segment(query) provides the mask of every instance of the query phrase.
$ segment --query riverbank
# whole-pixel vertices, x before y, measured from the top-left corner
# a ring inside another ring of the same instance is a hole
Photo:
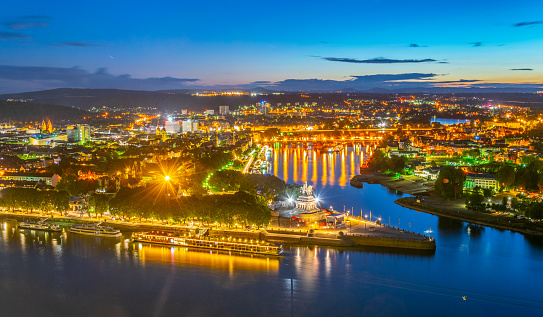
[[[436,250],[435,240],[419,234],[360,220],[351,219],[355,224],[352,230],[353,234],[344,234],[339,231],[320,231],[310,234],[309,230],[292,230],[271,227],[266,229],[251,230],[221,227],[211,227],[209,233],[213,236],[229,236],[239,238],[256,239],[278,244],[303,245],[310,245],[322,247],[372,247],[390,249],[421,250],[430,251]],[[80,223],[99,222],[103,221],[105,225],[124,231],[132,232],[143,231],[165,231],[188,232],[199,227],[118,221],[107,221],[107,219],[89,219],[60,216],[54,216],[51,222],[65,226]],[[21,221],[35,221],[48,217],[40,214],[31,214],[3,213],[0,217],[4,220]]]
[[[414,176],[402,176],[401,178],[380,173],[363,173],[365,174],[355,175],[351,180],[351,186],[358,187],[352,184],[361,184],[364,182],[371,184],[380,184],[394,190],[412,195],[427,195],[433,188],[433,181],[426,181]]]
[[[467,210],[465,207],[465,202],[461,199],[446,201],[436,197],[424,197],[420,199],[413,197],[406,197],[395,200],[395,203],[403,207],[435,215],[495,228],[498,229],[508,230],[529,235],[543,236],[543,223],[537,222],[531,222],[525,219],[517,219],[513,216],[509,216],[489,214]]]

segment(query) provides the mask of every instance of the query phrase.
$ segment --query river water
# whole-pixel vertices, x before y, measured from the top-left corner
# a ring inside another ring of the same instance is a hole
[[[363,190],[348,186],[349,179],[358,169],[369,148],[357,146],[338,153],[323,153],[301,149],[276,149],[270,156],[271,172],[287,181],[314,185],[322,201],[338,210],[347,209],[382,218],[385,223],[413,230],[421,233],[431,227],[437,244],[435,254],[423,254],[385,250],[346,250],[308,247],[288,248],[283,258],[232,256],[191,251],[181,248],[161,247],[129,243],[129,233],[118,240],[17,230],[13,222],[5,222],[0,227],[0,309],[4,315],[43,316],[229,316],[331,316],[347,314],[356,316],[425,315],[433,316],[484,315],[505,316],[518,315],[537,316],[543,314],[543,298],[540,287],[543,276],[543,243],[520,234],[488,228],[472,227],[465,223],[449,220],[399,207],[392,201],[403,196],[380,185],[364,185]]]

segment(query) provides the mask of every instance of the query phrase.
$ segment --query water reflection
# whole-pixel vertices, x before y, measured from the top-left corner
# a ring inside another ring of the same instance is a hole
[[[342,186],[347,186],[350,180],[357,172],[364,157],[364,153],[362,150],[362,144],[355,144],[354,147],[345,147],[341,150],[336,152],[323,151],[299,146],[292,148],[284,148],[274,149],[269,160],[270,164],[273,164],[272,173],[288,182],[300,183],[310,181],[315,184],[319,178],[321,187],[337,185]],[[283,157],[282,163],[278,158]]]
[[[438,229],[443,233],[457,234],[463,231],[464,225],[462,221],[454,219],[443,217],[438,217]]]
[[[216,270],[223,270],[232,272],[239,270],[264,271],[271,272],[279,270],[279,259],[276,257],[265,257],[245,255],[233,255],[221,253],[214,251],[202,251],[179,247],[170,247],[158,246],[141,243],[134,243],[133,248],[138,252],[141,263],[144,264],[148,261],[155,262],[159,262],[164,264],[185,265],[204,267]]]
[[[432,227],[438,245],[434,254],[385,250],[378,248],[339,249],[310,247],[285,248],[284,258],[253,258],[142,244],[131,244],[128,234],[119,240],[101,239],[65,234],[46,236],[41,233],[21,232],[14,228],[14,223],[2,223],[0,235],[0,297],[2,301],[2,312],[6,315],[44,316],[73,315],[98,316],[161,316],[182,315],[203,316],[232,315],[277,316],[381,315],[418,316],[434,312],[442,316],[459,316],[477,314],[539,316],[543,310],[539,284],[533,283],[541,274],[542,240],[514,233],[487,228],[468,234],[468,224],[399,207],[393,202],[401,193],[390,193],[381,185],[369,184],[360,189],[349,186],[348,181],[358,170],[363,158],[369,154],[361,144],[338,153],[324,153],[310,149],[275,149],[271,158],[274,174],[292,183],[308,179],[324,197],[326,205],[343,206],[355,211],[389,220],[407,230],[422,232]],[[294,180],[293,150],[297,152],[297,179]]]

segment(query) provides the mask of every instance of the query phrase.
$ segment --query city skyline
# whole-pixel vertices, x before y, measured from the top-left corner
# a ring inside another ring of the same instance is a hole
[[[537,1],[522,1],[513,5],[496,5],[489,1],[473,2],[459,1],[454,5],[424,1],[405,3],[398,1],[374,1],[345,3],[340,6],[325,6],[308,2],[261,4],[252,2],[199,4],[195,3],[175,3],[152,5],[143,2],[126,4],[95,2],[91,4],[45,3],[33,1],[23,4],[6,4],[0,19],[0,93],[11,93],[59,88],[112,88],[145,90],[207,88],[247,88],[262,87],[275,90],[330,91],[350,88],[355,90],[451,87],[543,88],[543,59],[539,53],[543,45],[543,19],[540,14],[543,4]]]

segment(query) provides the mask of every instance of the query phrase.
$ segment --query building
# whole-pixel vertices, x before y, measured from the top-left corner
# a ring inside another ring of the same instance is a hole
[[[198,130],[198,122],[193,120],[189,120],[191,119],[182,122],[182,131],[183,133],[192,132],[197,132]]]
[[[17,182],[26,183],[40,183],[51,186],[55,187],[60,180],[60,176],[56,174],[48,173],[20,173],[4,172],[0,177],[0,181],[4,182],[8,181],[13,182],[13,186],[17,188]]]
[[[219,109],[219,113],[222,115],[228,114],[230,113],[229,108],[229,106],[220,106]]]
[[[54,147],[57,143],[62,142],[67,142],[68,139],[66,134],[36,134],[29,137],[29,144],[31,145],[44,146],[49,146]]]
[[[464,188],[473,188],[478,187],[484,189],[489,189],[498,190],[498,182],[495,175],[487,173],[466,173],[466,179],[464,182]]]
[[[78,125],[68,126],[66,131],[67,137],[68,142],[73,143],[84,143],[88,141],[90,141],[91,137],[90,136],[90,126],[85,124],[76,124]]]
[[[424,169],[418,173],[418,176],[424,178],[428,180],[436,180],[439,174],[439,173],[444,166],[438,166],[436,167],[428,167]]]
[[[181,132],[181,127],[179,122],[177,121],[173,121],[171,122],[169,121],[165,123],[165,130],[167,134],[176,134]]]
[[[215,112],[214,110],[206,109],[204,114],[207,116],[213,116]]]
[[[270,104],[265,101],[261,101],[260,106],[260,110],[263,115],[268,115],[268,112]]]

